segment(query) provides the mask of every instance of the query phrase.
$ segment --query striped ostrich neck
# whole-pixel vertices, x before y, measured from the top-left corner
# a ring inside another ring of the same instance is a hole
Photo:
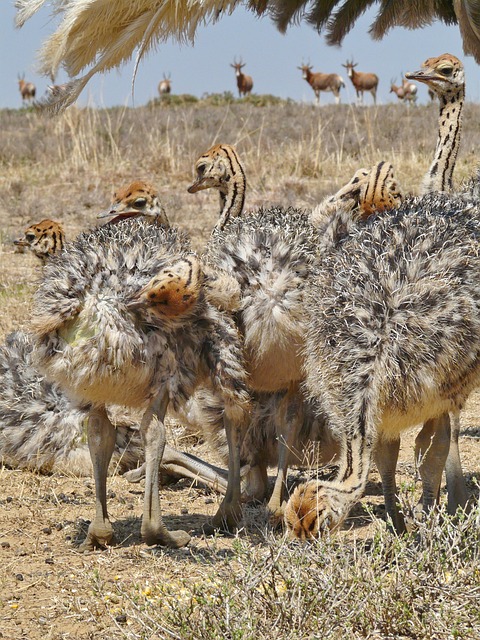
[[[442,192],[450,191],[454,188],[452,178],[461,137],[462,114],[465,96],[465,87],[461,86],[438,96],[440,102],[439,121],[439,132],[433,162],[424,178],[421,192],[425,194],[433,191]]]
[[[244,207],[246,188],[246,178],[245,173],[236,153],[232,148],[222,144],[223,157],[227,164],[226,176],[223,180],[219,188],[220,202],[220,215],[214,229],[224,229],[230,218],[241,216]]]

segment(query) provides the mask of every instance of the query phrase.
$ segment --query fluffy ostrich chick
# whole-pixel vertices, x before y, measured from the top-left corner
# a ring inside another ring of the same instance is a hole
[[[158,472],[165,445],[164,415],[170,402],[174,409],[186,402],[196,387],[209,381],[224,400],[223,419],[230,447],[229,484],[225,497],[213,521],[213,527],[235,528],[241,516],[239,452],[243,426],[249,405],[242,356],[236,329],[228,317],[211,305],[205,297],[201,264],[183,233],[137,219],[101,227],[92,232],[82,234],[54,261],[47,265],[43,280],[35,296],[33,327],[37,334],[38,365],[48,378],[56,382],[76,400],[90,405],[88,439],[94,470],[96,489],[96,512],[82,547],[88,549],[108,544],[114,534],[107,515],[106,495],[107,468],[115,442],[115,430],[107,415],[105,405],[112,404],[145,408],[140,429],[145,448],[145,498],[141,532],[146,543],[179,547],[188,543],[189,535],[183,531],[168,531],[162,520],[159,501]]]

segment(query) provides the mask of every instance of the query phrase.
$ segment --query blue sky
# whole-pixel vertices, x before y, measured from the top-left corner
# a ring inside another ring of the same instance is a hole
[[[126,104],[136,106],[144,104],[157,95],[157,86],[164,73],[171,73],[173,93],[189,93],[199,97],[203,94],[236,90],[234,71],[229,65],[235,57],[242,57],[246,65],[244,71],[254,77],[254,93],[268,93],[298,101],[311,102],[315,96],[297,68],[304,61],[313,65],[315,71],[340,73],[346,81],[347,88],[342,93],[342,102],[355,102],[355,93],[341,64],[353,56],[358,65],[357,70],[376,72],[380,79],[378,97],[381,103],[397,101],[396,97],[388,92],[392,78],[399,80],[401,71],[416,70],[426,58],[448,52],[460,57],[465,62],[467,83],[467,100],[480,102],[480,87],[478,67],[473,58],[464,56],[458,28],[446,26],[438,22],[422,30],[409,31],[395,28],[380,42],[371,41],[367,31],[375,13],[371,11],[361,18],[340,49],[328,47],[321,36],[307,24],[291,27],[285,35],[280,34],[268,18],[258,18],[241,8],[218,23],[199,29],[194,45],[180,45],[173,41],[160,45],[157,51],[146,56],[140,64],[132,98],[131,87],[133,63],[126,64],[120,70],[97,76],[87,85],[79,100],[80,105],[110,106]],[[38,98],[45,91],[49,80],[36,73],[36,53],[44,40],[54,29],[48,10],[42,10],[20,30],[14,28],[14,2],[3,0],[0,4],[0,23],[2,31],[0,42],[0,76],[2,83],[0,108],[21,106],[17,76],[25,73],[25,79],[36,82]],[[425,86],[419,86],[419,102],[427,102],[427,92]],[[333,102],[331,94],[322,94],[321,102],[325,104]],[[57,82],[64,82],[67,78],[61,71]],[[367,95],[364,102],[369,103],[372,99]]]

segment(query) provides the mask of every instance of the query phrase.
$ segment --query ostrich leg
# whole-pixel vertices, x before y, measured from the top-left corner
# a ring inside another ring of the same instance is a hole
[[[164,391],[156,397],[144,413],[141,424],[140,429],[145,448],[146,470],[144,505],[144,509],[141,528],[142,539],[149,545],[159,544],[174,548],[185,546],[189,542],[190,536],[183,530],[168,531],[164,524],[161,516],[159,490],[159,469],[162,459],[166,441],[164,419],[169,400],[168,393]]]
[[[204,484],[212,489],[221,493],[225,494],[227,486],[228,472],[227,470],[204,461],[192,454],[179,451],[166,444],[159,472],[179,478],[187,478]],[[130,470],[123,474],[124,478],[131,483],[136,483],[145,478],[146,472],[146,466],[145,463],[137,469]],[[247,473],[249,467],[247,466],[242,468],[242,475]]]
[[[415,457],[419,465],[418,469],[422,480],[423,490],[421,502],[423,511],[426,512],[438,504],[443,471],[449,452],[451,431],[449,414],[447,413],[425,422],[415,441]]]
[[[404,519],[398,508],[397,503],[396,469],[400,446],[400,438],[392,440],[386,440],[379,436],[375,447],[374,456],[375,462],[381,478],[383,492],[384,496],[386,513],[391,519],[394,528],[397,533],[404,533],[406,530]]]
[[[284,506],[283,504],[284,500],[289,458],[291,451],[295,446],[302,421],[302,407],[301,396],[298,388],[298,384],[293,384],[290,389],[284,401],[286,404],[285,409],[288,419],[283,419],[279,430],[278,439],[278,468],[274,488],[267,507],[274,521],[278,519],[279,521],[283,518]]]
[[[108,467],[115,447],[116,436],[115,429],[109,419],[104,406],[92,408],[90,412],[87,430],[88,444],[94,472],[96,501],[96,508],[95,517],[89,527],[86,539],[80,546],[81,551],[90,551],[97,547],[104,547],[110,543],[113,537],[113,531],[112,526],[108,518],[107,507],[106,488]]]
[[[460,412],[451,413],[451,432],[450,447],[445,468],[446,480],[448,495],[448,513],[452,515],[457,511],[458,506],[465,507],[468,499],[467,491],[464,477],[462,471],[458,442],[460,431]]]
[[[227,438],[229,454],[228,467],[228,483],[225,496],[217,512],[213,518],[211,524],[204,527],[205,534],[212,534],[217,528],[222,531],[233,532],[238,525],[242,516],[240,480],[241,482],[240,451],[242,437],[241,430],[238,422],[225,415],[224,421]]]

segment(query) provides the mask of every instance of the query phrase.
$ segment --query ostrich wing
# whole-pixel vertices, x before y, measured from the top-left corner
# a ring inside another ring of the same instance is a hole
[[[67,84],[60,96],[52,96],[47,105],[60,110],[76,99],[87,82],[95,73],[116,67],[132,57],[134,50],[138,49],[137,63],[141,56],[169,37],[192,42],[199,25],[218,20],[224,14],[229,14],[242,3],[255,13],[270,14],[280,29],[284,31],[291,22],[303,17],[320,31],[325,28],[328,44],[339,44],[354,25],[359,16],[374,4],[379,5],[379,10],[370,30],[372,37],[381,38],[394,26],[420,28],[438,19],[450,24],[458,22],[464,43],[464,51],[480,62],[480,11],[477,0],[388,0],[75,0],[51,0],[53,11],[59,15],[60,22],[55,32],[45,43],[40,53],[41,69],[46,75],[53,75],[62,64],[71,77],[78,76],[85,68],[90,67],[87,73]],[[45,4],[47,0],[17,0],[17,27],[21,25]]]

